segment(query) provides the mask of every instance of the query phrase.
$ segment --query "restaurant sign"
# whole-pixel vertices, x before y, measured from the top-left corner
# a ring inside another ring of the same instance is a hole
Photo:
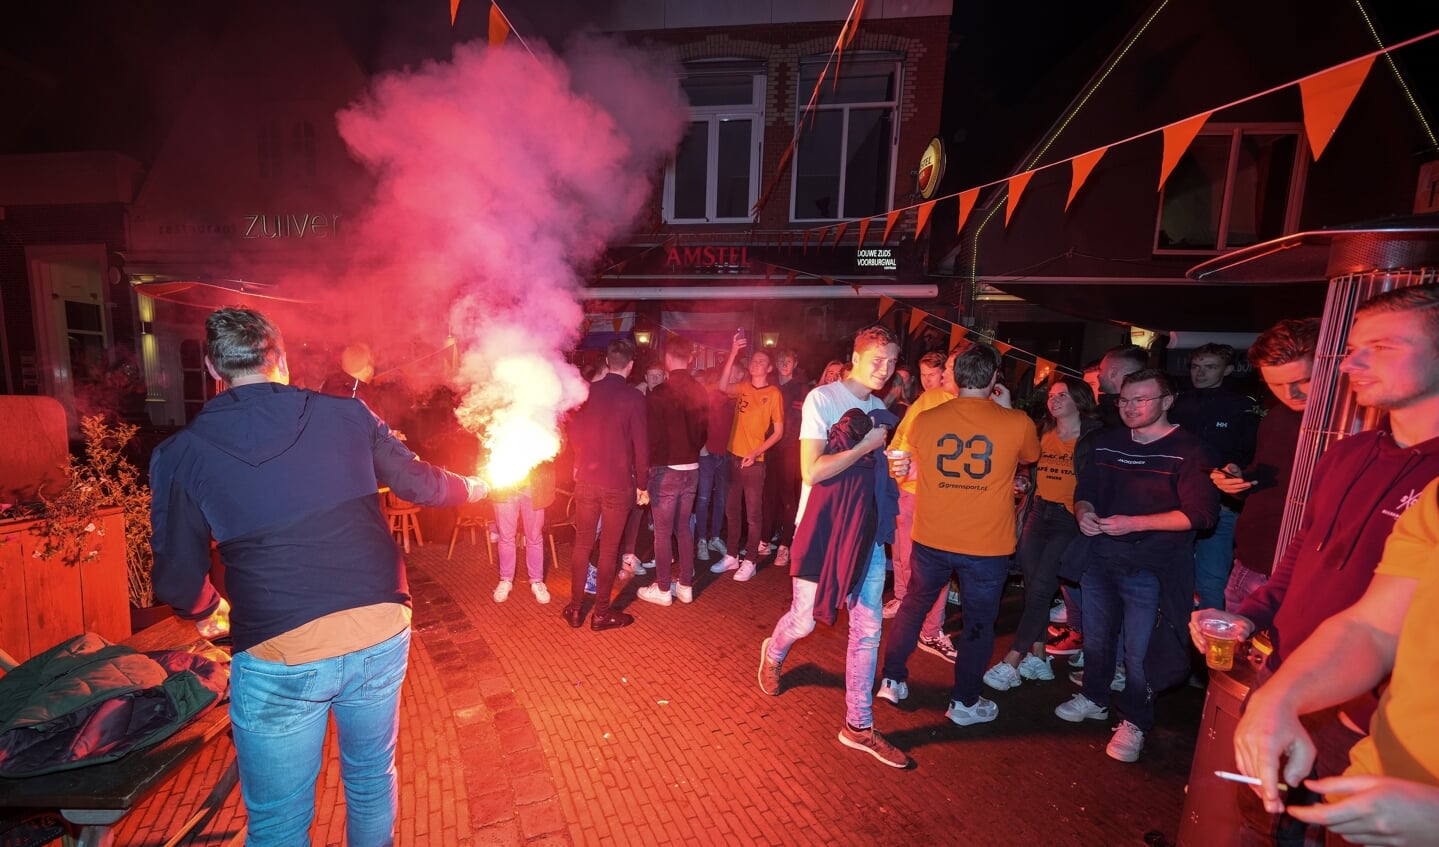
[[[692,246],[674,246],[667,249],[665,260],[666,269],[670,271],[692,271],[715,270],[735,272],[748,270],[751,263],[747,246],[701,245]]]
[[[897,259],[893,248],[882,247],[880,248],[862,248],[856,250],[856,267],[872,270],[894,271],[898,269]]]

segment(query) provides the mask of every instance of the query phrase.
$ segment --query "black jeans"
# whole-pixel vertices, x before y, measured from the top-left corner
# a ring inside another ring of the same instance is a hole
[[[784,438],[766,453],[766,466],[764,493],[764,515],[761,528],[762,538],[768,540],[778,534],[778,544],[787,547],[792,544],[800,489],[799,440]]]
[[[730,455],[731,483],[726,506],[726,547],[728,555],[738,556],[741,536],[741,503],[743,499],[744,523],[747,528],[746,537],[748,556],[752,561],[758,558],[758,545],[762,540],[761,529],[764,481],[766,470],[764,461],[757,461],[748,467],[741,467],[741,457]]]
[[[1029,651],[1035,643],[1045,642],[1051,602],[1059,586],[1058,573],[1061,556],[1071,541],[1079,535],[1076,519],[1063,505],[1035,497],[1027,514],[1018,548],[1018,563],[1023,576],[1025,593],[1024,606],[1012,646],[1013,650],[1023,654]]]
[[[617,568],[620,542],[628,515],[635,502],[635,490],[604,488],[593,484],[577,483],[575,494],[575,539],[571,566],[572,596],[571,604],[577,607],[582,604],[588,564],[595,546],[597,527],[599,535],[599,552],[595,564],[598,576],[594,613],[598,615],[608,611]]]

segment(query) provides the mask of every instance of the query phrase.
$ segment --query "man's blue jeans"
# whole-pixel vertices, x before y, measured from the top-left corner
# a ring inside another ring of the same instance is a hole
[[[249,816],[248,847],[290,847],[309,844],[309,831],[315,807],[316,789],[329,715],[335,719],[345,796],[347,843],[353,847],[380,847],[393,844],[398,796],[395,761],[401,687],[406,673],[411,633],[409,628],[377,645],[334,658],[296,665],[265,661],[241,651],[232,660],[230,710],[243,799]]]
[[[886,571],[883,545],[875,544],[870,554],[868,564],[855,589],[847,598],[849,611],[845,685],[846,722],[857,729],[865,729],[873,725],[872,707],[874,678],[882,627],[882,597]],[[812,632],[815,625],[814,608],[817,592],[817,582],[792,578],[792,606],[778,621],[772,635],[767,655],[773,661],[783,661],[795,643]]]
[[[994,626],[1004,585],[1007,578],[1009,556],[974,556],[940,550],[915,542],[913,546],[908,590],[895,617],[884,657],[883,677],[903,682],[908,679],[907,661],[915,649],[923,620],[942,592],[946,590],[952,574],[958,575],[964,608],[963,629],[959,639],[951,699],[967,706],[975,705],[982,690],[982,679],[992,655],[995,637]]]
[[[1234,531],[1238,513],[1221,505],[1217,523],[1211,534],[1199,537],[1195,543],[1195,590],[1198,595],[1200,609],[1225,609],[1225,592],[1234,558]]]
[[[1153,695],[1149,688],[1144,663],[1159,607],[1160,585],[1158,574],[1144,570],[1130,571],[1098,561],[1091,564],[1081,578],[1085,624],[1083,694],[1101,707],[1109,702],[1112,676],[1108,669],[1115,667],[1118,638],[1124,638],[1125,689],[1117,695],[1116,704],[1121,716],[1147,734],[1154,726]]]
[[[665,466],[656,466],[651,469],[649,488],[651,511],[654,522],[656,575],[654,584],[667,591],[674,578],[673,565],[676,557],[671,541],[672,534],[678,546],[679,584],[689,587],[693,585],[695,553],[694,537],[688,518],[694,502],[698,470],[678,470]]]
[[[700,456],[699,461],[700,466],[694,507],[696,519],[694,538],[706,540],[719,537],[727,503],[730,480],[728,454],[709,454]]]

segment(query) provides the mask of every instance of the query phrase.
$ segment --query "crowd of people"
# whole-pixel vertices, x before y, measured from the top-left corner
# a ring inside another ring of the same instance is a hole
[[[875,698],[896,704],[909,697],[908,664],[918,648],[954,665],[946,717],[961,728],[997,720],[1006,690],[1056,680],[1058,659],[1080,692],[1055,698],[1059,720],[1114,720],[1107,756],[1125,763],[1140,759],[1164,690],[1204,682],[1196,659],[1208,646],[1200,619],[1218,619],[1271,644],[1235,736],[1236,767],[1260,784],[1238,788],[1246,844],[1302,844],[1342,838],[1373,844],[1425,844],[1439,828],[1439,751],[1422,729],[1435,704],[1430,682],[1435,542],[1439,529],[1439,285],[1422,285],[1380,294],[1358,308],[1339,369],[1356,404],[1382,414],[1379,427],[1337,441],[1322,454],[1306,491],[1289,492],[1320,327],[1316,319],[1284,320],[1258,336],[1247,357],[1274,398],[1262,404],[1233,387],[1236,351],[1209,344],[1189,354],[1189,384],[1181,386],[1138,346],[1116,346],[1079,376],[1050,379],[1040,421],[1013,407],[998,351],[982,342],[924,354],[909,368],[895,333],[878,324],[857,332],[848,361],[830,361],[811,385],[794,350],[751,349],[738,333],[723,368],[696,374],[691,344],[673,337],[658,362],[639,371],[632,342],[611,342],[586,400],[564,423],[573,462],[574,528],[567,624],[603,632],[635,621],[614,602],[626,583],[638,580],[637,599],[661,607],[695,602],[698,567],[748,583],[762,567],[788,572],[791,604],[759,646],[758,688],[781,697],[787,659],[819,622],[848,627],[840,743],[899,769],[914,763],[875,727]],[[293,800],[315,779],[327,715],[339,725],[353,842],[368,843],[393,822],[395,723],[410,620],[402,564],[374,502],[377,484],[419,504],[450,505],[492,496],[502,536],[497,602],[506,602],[517,569],[515,536],[524,526],[527,574],[537,602],[548,602],[538,528],[555,493],[552,467],[509,493],[423,463],[359,402],[365,363],[346,362],[336,399],[288,387],[280,331],[256,312],[229,308],[208,321],[205,365],[227,388],[190,426],[157,449],[152,466],[156,595],[193,619],[232,615],[236,654],[232,714],[252,837],[284,840],[314,811]],[[1002,594],[1017,572],[1024,602],[1009,648],[993,659]],[[230,566],[232,611],[207,581],[211,537]],[[1280,546],[1286,497],[1306,502],[1298,532]],[[943,631],[948,587],[957,584],[964,626],[952,635]],[[642,561],[634,541],[642,524],[653,526],[654,561]],[[339,464],[359,469],[339,476],[314,470]]]

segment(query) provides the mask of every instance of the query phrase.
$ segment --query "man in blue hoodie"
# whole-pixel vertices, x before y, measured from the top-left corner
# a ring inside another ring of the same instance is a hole
[[[211,538],[217,541],[232,607],[231,715],[251,847],[307,843],[328,719],[336,721],[347,807],[347,842],[355,847],[392,844],[397,804],[395,757],[400,689],[407,669],[411,608],[403,561],[379,507],[378,488],[385,484],[405,500],[436,507],[478,501],[488,494],[486,483],[423,463],[361,402],[290,387],[282,334],[266,316],[246,308],[220,308],[206,319],[205,366],[227,389],[207,403],[190,425],[158,446],[150,462],[155,595],[185,618],[203,620],[207,629],[231,610],[209,581]]]

